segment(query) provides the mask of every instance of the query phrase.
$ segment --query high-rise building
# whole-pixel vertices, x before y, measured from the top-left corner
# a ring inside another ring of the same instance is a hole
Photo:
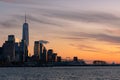
[[[25,23],[23,25],[23,29],[22,40],[24,40],[25,41],[27,46],[29,46],[29,26],[26,19],[26,14],[25,16]]]
[[[49,49],[47,53],[47,60],[48,62],[52,62],[52,59],[53,49]]]
[[[35,41],[34,44],[34,55],[40,59],[40,42],[39,41]]]
[[[25,43],[25,40],[22,40],[20,43],[20,52],[21,60],[23,61],[27,61],[28,53],[28,49]]]
[[[16,42],[15,45],[15,61],[17,62],[21,62],[22,61],[21,58],[20,47],[20,43]]]
[[[62,58],[61,60],[61,56],[57,56],[57,62],[61,62]]]
[[[73,57],[73,61],[78,62],[78,57]]]
[[[25,17],[25,24],[24,22],[23,27],[22,40],[22,45],[26,45],[25,46],[24,48],[28,49],[27,50],[26,49],[27,53],[25,53],[25,57],[28,57],[28,54],[29,50],[28,52],[29,40],[29,26],[26,19],[26,14]],[[24,43],[25,44],[23,44],[23,43]]]
[[[15,38],[14,35],[8,35],[8,41],[10,41],[15,42]]]
[[[46,63],[47,61],[47,50],[44,46],[43,53],[43,54],[42,58],[43,56],[43,62]]]
[[[3,56],[3,49],[4,48],[0,47],[0,62],[3,61],[4,57]]]
[[[56,62],[57,60],[57,53],[53,53],[52,56],[52,62]]]
[[[43,56],[42,58],[43,55],[43,52],[44,46],[41,42],[40,45],[40,60],[43,60]]]
[[[15,39],[14,35],[9,35],[8,37],[8,41],[5,41],[4,45],[3,43],[3,54],[7,61],[11,62],[15,60]]]
[[[4,48],[0,47],[0,56],[3,52],[3,49]]]

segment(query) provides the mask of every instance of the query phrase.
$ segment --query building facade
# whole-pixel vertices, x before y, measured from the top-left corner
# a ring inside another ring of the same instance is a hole
[[[15,39],[14,35],[9,35],[8,37],[8,41],[5,41],[4,45],[3,43],[3,54],[5,59],[9,62],[11,62],[15,60]]]

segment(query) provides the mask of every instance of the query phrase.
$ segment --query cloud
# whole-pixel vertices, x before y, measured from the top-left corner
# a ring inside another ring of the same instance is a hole
[[[30,21],[39,23],[44,24],[56,26],[62,27],[60,26],[63,26],[57,23],[54,23],[56,22],[51,20],[53,19],[50,20],[46,18],[43,16],[36,17],[34,16],[27,15],[27,19]],[[17,15],[12,15],[18,19],[24,19],[25,16]]]
[[[84,51],[97,52],[101,51],[103,50],[90,46],[88,46],[79,44],[75,45],[77,44],[69,44],[72,46],[76,47],[81,50]]]
[[[14,0],[0,0],[0,1],[4,2],[8,2],[8,3],[16,1]]]
[[[64,39],[77,40],[77,41],[81,40],[85,40],[94,39],[94,40],[107,42],[115,44],[120,44],[120,36],[115,36],[104,34],[94,34],[81,32],[72,32],[67,34],[69,35],[67,36],[62,38],[62,37],[60,38]]]
[[[13,19],[9,20],[11,19],[7,20],[1,21],[0,22],[1,27],[8,28],[16,27],[17,23],[17,20]]]
[[[88,39],[87,37],[82,37],[84,36],[79,37],[73,36],[69,36],[65,37],[58,37],[64,39],[76,40],[76,41]]]
[[[82,51],[93,52],[97,53],[95,52],[99,53],[110,54],[119,54],[120,52],[120,50],[112,51],[113,50],[108,50],[100,48],[95,47],[91,45],[81,44],[71,44],[69,45],[77,48]],[[118,49],[120,48],[118,47],[117,47]]]
[[[109,28],[111,27],[104,29],[105,32],[116,35],[120,35],[120,28]]]
[[[97,12],[93,11],[94,12],[90,11],[80,11],[82,12],[76,11],[69,11],[65,10],[67,11],[63,10],[44,10],[47,12],[43,15],[53,18],[52,17],[63,19],[64,19],[72,21],[76,21],[88,23],[95,23],[108,25],[117,26],[117,28],[120,24],[120,17],[113,14],[101,12]]]
[[[11,3],[24,4],[32,3],[34,1],[32,0],[0,0],[0,2]]]
[[[47,44],[50,42],[45,40],[40,40],[40,43]]]
[[[23,22],[25,16],[19,15],[12,15],[12,17],[8,19],[3,21],[1,19],[0,22],[1,27],[6,28],[12,28],[16,27],[19,22],[22,21]],[[64,25],[57,23],[56,22],[56,21],[51,20],[53,19],[50,20],[46,18],[43,16],[38,17],[32,16],[27,15],[28,22],[29,21],[35,22],[39,24],[41,23],[42,24],[53,25],[51,26],[61,27]]]

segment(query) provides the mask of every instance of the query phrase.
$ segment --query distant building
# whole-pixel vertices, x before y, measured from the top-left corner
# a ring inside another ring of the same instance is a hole
[[[25,40],[26,42],[27,48],[29,45],[29,26],[26,20],[26,14],[25,16],[25,23],[23,25],[23,29],[22,40]]]
[[[38,57],[39,60],[40,58],[40,42],[39,41],[35,41],[34,44],[34,56]]]
[[[52,62],[52,59],[53,49],[49,49],[47,53],[47,60],[48,62]]]
[[[78,57],[73,57],[73,61],[78,62]]]
[[[103,65],[108,64],[104,61],[96,60],[92,62],[94,63],[92,64],[97,65]]]
[[[4,59],[3,56],[3,49],[4,48],[0,47],[0,62]]]
[[[43,52],[44,46],[41,42],[40,45],[40,61],[44,60],[43,59]]]
[[[42,43],[39,41],[35,41],[34,44],[34,59],[36,57],[37,62],[38,60],[43,63],[46,63],[47,61],[47,50],[44,46],[43,43]]]
[[[0,54],[1,56],[3,52],[3,48],[1,47],[0,47]]]
[[[27,59],[28,55],[29,50],[28,52],[29,40],[29,26],[26,20],[26,14],[25,17],[25,24],[24,22],[23,27],[22,40],[22,44],[25,45],[25,47],[27,50],[26,49],[27,53],[25,53],[25,56]],[[25,44],[23,44],[23,43],[24,43]]]
[[[15,39],[14,35],[9,35],[8,37],[8,41],[5,41],[4,45],[3,43],[3,54],[7,61],[10,62],[14,61],[15,59]]]
[[[20,49],[20,43],[15,43],[15,61],[17,62],[21,62],[21,58]]]
[[[24,61],[22,62],[27,61],[28,55],[28,49],[26,45],[26,41],[24,40],[23,39],[20,43],[20,57],[21,61]]]
[[[44,46],[43,53],[43,57],[42,55],[43,59],[42,57],[44,63],[48,62],[47,61],[47,50]]]
[[[57,53],[53,53],[52,56],[52,62],[56,62],[57,60]]]
[[[62,58],[61,60],[61,56],[57,56],[57,62],[61,62]]]
[[[79,61],[78,59],[79,64],[84,65],[87,63],[82,59],[80,59]]]
[[[8,35],[8,41],[11,42],[15,42],[15,36],[13,35]]]

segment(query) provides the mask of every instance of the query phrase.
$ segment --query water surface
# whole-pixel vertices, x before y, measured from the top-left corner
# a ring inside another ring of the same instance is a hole
[[[120,80],[120,67],[32,67],[34,68],[30,67],[25,67],[27,68],[0,68],[0,80]]]

